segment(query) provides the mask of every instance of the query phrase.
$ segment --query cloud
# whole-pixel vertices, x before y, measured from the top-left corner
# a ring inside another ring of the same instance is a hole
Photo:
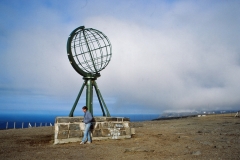
[[[97,81],[98,85],[109,108],[110,112],[147,112],[158,113],[168,110],[189,111],[203,109],[237,109],[240,104],[239,96],[240,92],[239,80],[240,76],[240,64],[239,29],[240,21],[236,18],[239,13],[237,8],[238,4],[234,2],[222,2],[217,4],[202,2],[179,1],[171,3],[159,2],[144,7],[137,3],[130,3],[126,6],[122,4],[116,5],[100,5],[98,9],[99,13],[95,10],[90,13],[89,8],[97,8],[96,3],[90,2],[85,5],[81,4],[69,5],[67,10],[68,16],[56,9],[52,9],[43,5],[38,8],[33,12],[34,18],[30,15],[23,17],[25,25],[18,29],[8,32],[6,42],[8,46],[0,56],[1,68],[5,69],[0,71],[2,77],[0,87],[4,88],[1,94],[6,94],[7,89],[9,95],[22,91],[28,96],[38,95],[46,98],[41,98],[41,103],[48,100],[50,105],[63,103],[62,110],[72,105],[83,82],[82,77],[75,72],[68,61],[66,50],[66,44],[67,38],[71,31],[83,23],[86,27],[98,29],[107,35],[113,46],[113,57],[108,66],[101,72],[101,76]],[[81,11],[76,11],[76,6],[84,6]],[[131,5],[136,6],[134,10]]]
[[[212,7],[208,17],[203,9],[200,13],[199,9],[189,15],[189,12],[184,12],[184,8],[177,8],[164,14],[160,20],[161,24],[158,28],[152,28],[146,25],[141,25],[127,21],[119,21],[112,17],[95,17],[88,20],[89,26],[94,26],[98,25],[100,29],[108,35],[113,45],[113,56],[112,61],[106,71],[109,78],[104,78],[102,83],[107,89],[108,95],[116,95],[123,106],[129,102],[151,109],[167,110],[188,110],[211,109],[236,109],[240,101],[238,97],[239,93],[239,83],[235,80],[240,78],[239,57],[239,45],[236,44],[239,38],[238,28],[234,27],[239,25],[239,21],[232,21],[229,24],[229,19],[234,19],[230,13],[228,17],[219,18],[226,13],[231,12],[231,8],[220,6],[214,10]],[[173,12],[178,12],[182,13],[171,16],[171,21],[168,21],[169,14]],[[180,17],[187,20],[181,22],[178,17]],[[104,18],[108,23],[107,25],[102,22]],[[234,30],[226,30],[229,28],[234,28]],[[196,17],[201,20],[197,22]],[[167,22],[166,26],[162,23]]]

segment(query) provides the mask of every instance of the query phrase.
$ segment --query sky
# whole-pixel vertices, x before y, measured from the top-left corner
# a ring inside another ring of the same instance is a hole
[[[160,114],[166,112],[189,112],[203,110],[240,110],[240,21],[240,0],[204,0],[200,1],[186,0],[96,0],[17,0],[0,0],[0,112],[5,113],[69,113],[83,82],[82,76],[75,71],[70,64],[67,56],[66,47],[67,39],[72,30],[80,26],[97,29],[107,35],[112,45],[112,59],[106,68],[101,72],[101,76],[96,81],[111,114],[124,113],[133,113],[142,114],[151,113]],[[81,97],[75,112],[80,113],[82,107],[85,103],[85,91]],[[101,113],[98,101],[94,92],[94,113]]]

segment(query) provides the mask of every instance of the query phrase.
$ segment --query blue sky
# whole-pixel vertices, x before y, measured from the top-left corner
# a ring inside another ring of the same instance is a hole
[[[81,76],[77,74],[68,61],[66,50],[67,39],[72,30],[83,25],[87,28],[95,28],[106,34],[112,43],[113,55],[112,59],[108,66],[101,72],[101,76],[97,81],[99,87],[111,113],[159,113],[171,111],[215,110],[219,109],[238,110],[240,105],[240,42],[240,17],[240,1],[203,1],[150,1],[131,0],[125,1],[100,1],[84,0],[80,1],[56,0],[47,1],[41,0],[36,1],[28,0],[0,0],[0,108],[1,112],[15,113],[22,112],[47,113],[69,113],[83,81]],[[100,108],[95,96],[94,103],[94,113],[100,113]],[[80,100],[76,112],[81,112],[80,108],[85,102],[85,94]]]

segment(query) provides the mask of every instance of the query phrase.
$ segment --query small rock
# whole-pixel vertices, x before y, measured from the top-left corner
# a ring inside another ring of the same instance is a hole
[[[186,149],[183,153],[184,155],[189,154],[189,151],[187,150]]]
[[[211,131],[205,129],[204,133],[211,133]]]
[[[193,152],[192,155],[198,155],[196,156],[201,155],[201,152],[199,151],[195,151],[197,152]]]
[[[214,146],[213,145],[211,142],[205,141],[200,143],[202,143],[204,145]]]
[[[224,148],[222,146],[218,145],[213,147],[219,149]]]

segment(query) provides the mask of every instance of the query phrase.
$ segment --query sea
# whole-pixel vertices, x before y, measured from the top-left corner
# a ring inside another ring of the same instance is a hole
[[[9,129],[17,129],[22,128],[37,127],[50,126],[54,126],[55,118],[58,117],[67,117],[67,115],[47,114],[36,114],[30,113],[32,114],[26,113],[18,113],[14,114],[8,113],[1,114],[0,112],[0,130]],[[110,116],[115,117],[125,117],[130,118],[130,121],[133,122],[149,121],[154,119],[159,118],[159,114],[113,114]],[[93,115],[96,116],[102,116],[100,115]],[[76,115],[79,116],[83,116],[81,115]]]

